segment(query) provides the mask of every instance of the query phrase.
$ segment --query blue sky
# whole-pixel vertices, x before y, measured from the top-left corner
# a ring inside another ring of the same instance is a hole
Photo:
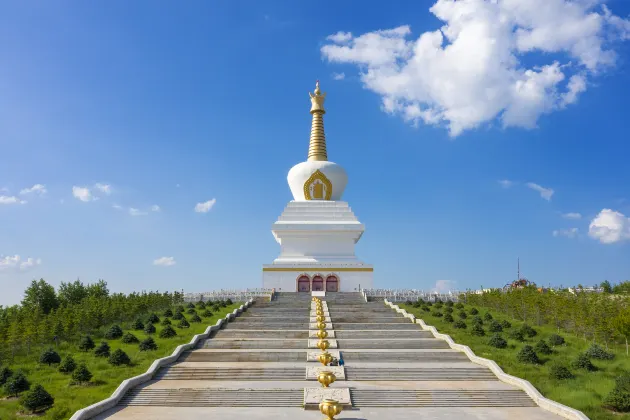
[[[0,189],[0,304],[16,304],[31,279],[43,277],[56,286],[62,281],[106,279],[112,291],[185,289],[191,291],[261,286],[261,264],[270,263],[280,251],[269,229],[291,197],[285,178],[290,167],[306,159],[310,126],[308,93],[317,78],[328,95],[325,121],[330,159],[346,167],[350,180],[344,196],[367,229],[356,250],[361,259],[374,264],[376,286],[429,289],[437,284],[460,288],[501,286],[515,278],[517,256],[524,275],[539,284],[583,284],[630,279],[630,204],[627,121],[630,92],[630,3],[620,0],[568,6],[561,0],[543,14],[533,0],[509,10],[478,0],[456,5],[444,0],[437,2],[399,1],[395,9],[376,2],[360,11],[349,3],[256,2],[252,1],[164,3],[112,1],[100,6],[84,2],[5,2],[0,5]],[[196,204],[210,201],[207,212],[195,212]],[[513,24],[501,28],[498,17],[506,15]],[[562,217],[568,213],[580,213],[580,219]]]

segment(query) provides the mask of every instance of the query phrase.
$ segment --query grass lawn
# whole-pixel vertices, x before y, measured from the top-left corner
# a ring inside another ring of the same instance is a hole
[[[55,399],[55,405],[40,418],[47,419],[67,419],[77,410],[88,406],[110,396],[123,380],[144,373],[155,360],[170,355],[178,345],[188,343],[194,335],[204,332],[208,326],[213,325],[242,304],[236,303],[220,309],[211,318],[202,318],[202,323],[190,323],[190,328],[181,329],[176,327],[179,321],[171,320],[172,326],[177,332],[177,337],[165,339],[159,338],[159,333],[164,327],[158,323],[155,326],[157,330],[152,336],[159,347],[154,351],[140,351],[137,344],[123,344],[120,339],[106,340],[92,336],[97,348],[101,341],[108,341],[112,352],[121,348],[130,358],[133,365],[116,367],[109,364],[107,358],[96,357],[93,350],[86,352],[79,351],[76,343],[61,343],[57,351],[63,360],[70,353],[78,364],[85,362],[93,376],[90,384],[85,386],[71,385],[71,374],[59,373],[57,365],[47,366],[38,363],[42,348],[32,349],[30,356],[20,355],[9,366],[12,370],[23,369],[32,387],[36,384],[41,384]],[[0,393],[0,419],[4,420],[18,418],[21,407],[17,399],[6,399],[6,395]],[[141,341],[150,336],[143,331],[135,331],[122,326],[125,332],[131,332]],[[184,313],[189,322],[192,315]],[[164,318],[158,313],[160,320]]]
[[[534,346],[541,339],[547,340],[551,334],[557,333],[557,329],[547,326],[537,326],[530,324],[538,333],[534,338],[528,338],[522,343],[508,338],[508,331],[522,327],[523,322],[508,319],[505,315],[481,307],[477,307],[482,318],[487,311],[498,321],[507,320],[512,324],[512,328],[504,330],[501,336],[508,341],[508,347],[504,349],[495,348],[486,344],[493,333],[488,332],[488,322],[484,321],[485,337],[471,335],[472,317],[469,313],[472,305],[465,305],[464,310],[469,314],[466,320],[467,329],[456,329],[442,318],[431,315],[435,307],[430,307],[431,313],[405,304],[398,304],[401,308],[421,319],[428,325],[436,327],[439,332],[450,335],[457,343],[469,346],[478,356],[493,360],[507,373],[527,380],[533,384],[545,397],[581,411],[593,420],[616,419],[630,419],[630,414],[621,414],[613,413],[601,407],[602,401],[613,388],[615,377],[625,371],[630,371],[630,357],[626,356],[625,351],[611,350],[616,355],[613,360],[591,360],[598,369],[595,373],[570,368],[570,364],[577,354],[586,350],[592,343],[563,332],[558,333],[566,339],[565,344],[553,348],[554,352],[550,355],[537,354],[543,363],[539,365],[530,365],[519,363],[516,358],[518,351],[525,345]],[[575,375],[575,379],[563,380],[550,379],[549,368],[551,362],[562,362]],[[459,309],[454,308],[453,317],[455,321],[459,320]],[[444,313],[444,307],[440,310]]]

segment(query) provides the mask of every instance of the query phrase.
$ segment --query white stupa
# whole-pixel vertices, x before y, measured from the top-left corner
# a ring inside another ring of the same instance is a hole
[[[366,228],[359,222],[346,202],[341,201],[348,179],[346,172],[339,164],[328,161],[323,120],[326,93],[321,93],[318,81],[314,93],[310,93],[312,121],[308,159],[296,165],[289,171],[287,179],[294,199],[290,202],[272,228],[272,233],[281,247],[281,253],[272,264],[263,265],[263,287],[283,292],[337,291],[350,292],[373,287],[373,266],[362,263],[355,255],[354,248]]]

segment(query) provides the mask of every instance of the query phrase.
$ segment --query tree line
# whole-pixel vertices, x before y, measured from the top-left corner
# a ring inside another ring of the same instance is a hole
[[[106,282],[102,280],[92,284],[84,284],[78,280],[68,283],[62,283],[57,290],[42,279],[33,281],[25,291],[21,304],[7,307],[0,306],[0,359],[12,358],[16,355],[23,353],[29,354],[34,346],[56,344],[62,341],[77,341],[82,335],[92,334],[104,325],[131,321],[148,312],[163,310],[177,304],[183,303],[183,295],[178,292],[147,292],[126,294],[118,293],[110,293]]]

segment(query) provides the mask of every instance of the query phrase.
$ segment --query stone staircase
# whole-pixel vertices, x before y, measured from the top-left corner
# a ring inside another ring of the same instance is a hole
[[[539,408],[523,391],[500,381],[489,369],[471,362],[464,353],[450,348],[445,341],[434,338],[430,332],[424,331],[380,302],[366,303],[360,293],[329,293],[325,297],[332,326],[328,340],[335,340],[337,348],[330,348],[331,353],[340,354],[345,362],[341,375],[330,389],[347,392],[349,405],[338,418],[370,419],[385,418],[448,418],[452,417],[504,419],[521,417],[535,420],[546,420],[559,418]],[[320,387],[308,371],[322,365],[312,359],[322,351],[309,347],[311,298],[310,294],[280,293],[270,302],[258,302],[242,315],[192,350],[183,354],[175,363],[160,370],[151,381],[127,393],[114,412],[108,414],[107,418],[148,418],[157,419],[214,417],[228,419],[264,419],[269,418],[314,419],[321,418],[321,414],[303,409],[307,389]],[[393,408],[397,414],[378,410]]]

